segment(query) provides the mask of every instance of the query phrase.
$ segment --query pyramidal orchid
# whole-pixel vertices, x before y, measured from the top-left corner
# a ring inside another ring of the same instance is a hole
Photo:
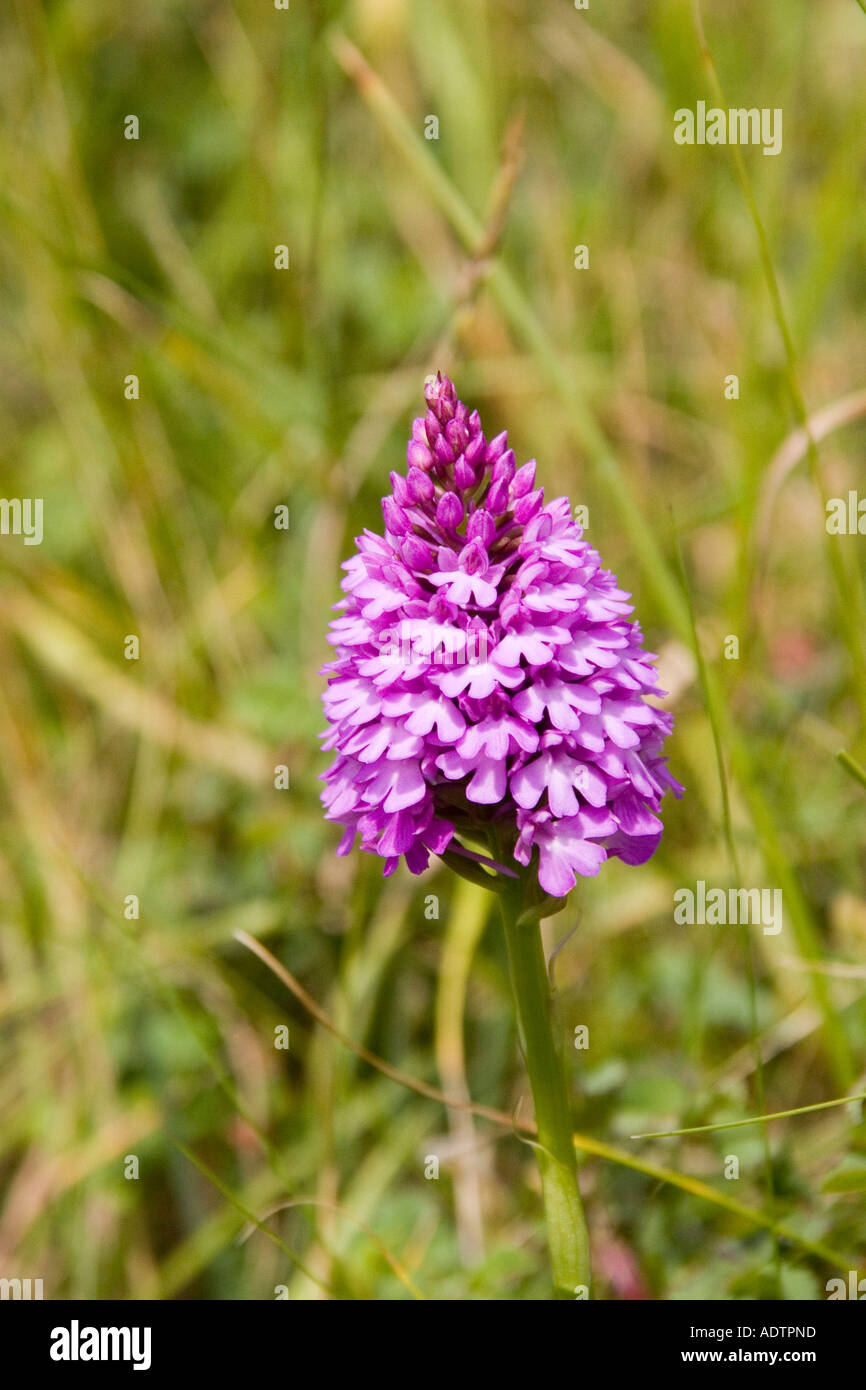
[[[366,531],[345,566],[344,596],[329,634],[337,655],[327,666],[325,748],[337,754],[324,779],[326,816],[346,827],[338,852],[346,855],[355,841],[384,860],[384,874],[393,874],[402,856],[417,875],[436,854],[459,873],[499,893],[520,1031],[535,1102],[539,1156],[557,1297],[589,1288],[588,1246],[578,1189],[565,1076],[553,1034],[550,992],[538,922],[560,907],[579,877],[595,875],[609,856],[636,866],[653,855],[663,830],[658,811],[664,791],[682,792],[668,771],[662,749],[673,718],[646,700],[662,693],[628,598],[575,523],[567,497],[546,502],[533,459],[519,468],[504,431],[488,441],[478,414],[459,401],[451,381],[439,374],[425,383],[426,413],[414,421],[407,451],[407,474],[391,474],[392,492],[383,500],[384,536]]]

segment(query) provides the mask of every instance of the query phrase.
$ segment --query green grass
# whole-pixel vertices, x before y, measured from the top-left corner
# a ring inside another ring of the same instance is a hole
[[[857,214],[866,141],[866,21],[851,0],[702,4],[703,38],[692,0],[631,0],[616,7],[369,0],[274,9],[250,0],[163,0],[139,10],[45,2],[18,5],[0,21],[0,351],[3,496],[44,498],[44,543],[0,535],[0,1107],[0,1275],[44,1277],[46,1297],[258,1299],[285,1285],[293,1299],[528,1299],[548,1296],[528,1094],[514,1033],[504,943],[488,895],[445,870],[383,881],[369,859],[339,859],[318,805],[320,668],[342,560],[362,527],[375,527],[429,369],[446,368],[492,432],[507,427],[521,459],[536,455],[547,491],[589,506],[589,536],[633,596],[677,720],[671,762],[688,795],[668,808],[657,857],[640,870],[610,863],[545,930],[550,949],[580,923],[554,960],[561,1030],[571,1061],[575,1125],[600,1298],[624,1298],[623,1269],[647,1298],[822,1298],[828,1276],[856,1266],[866,1233],[861,1191],[866,1132],[858,1106],[833,1103],[863,1090],[866,1066],[863,538],[826,534],[823,502],[861,486],[866,348],[862,327],[866,233]],[[726,105],[784,109],[783,153],[674,145],[673,111],[720,92]],[[783,889],[783,932],[675,925],[672,893],[697,881]],[[570,1048],[576,1025],[589,1028],[588,1050]],[[590,269],[574,269],[575,245],[590,247]],[[423,138],[427,115],[439,116],[439,141]],[[127,115],[139,116],[139,140],[123,139]]]

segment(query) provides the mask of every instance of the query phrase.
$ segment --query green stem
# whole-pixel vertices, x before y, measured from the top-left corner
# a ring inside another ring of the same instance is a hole
[[[580,1196],[565,1069],[553,1028],[553,1005],[537,913],[526,913],[522,881],[500,889],[499,900],[502,914],[521,1045],[524,1054],[534,1102],[538,1135],[536,1150],[540,1171],[556,1299],[590,1296],[590,1263],[588,1234]]]

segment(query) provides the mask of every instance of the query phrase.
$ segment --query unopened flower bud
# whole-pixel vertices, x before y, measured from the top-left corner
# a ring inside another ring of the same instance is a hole
[[[511,482],[510,489],[511,497],[516,500],[526,495],[534,486],[536,470],[536,460],[532,459],[528,461],[517,470]]]
[[[503,431],[492,440],[490,442],[487,447],[486,458],[488,465],[493,463],[507,450],[507,431]]]
[[[496,524],[489,511],[479,507],[469,518],[466,529],[467,540],[479,540],[485,547],[489,547],[496,535]]]
[[[455,462],[454,473],[454,480],[457,487],[462,490],[466,490],[474,487],[476,480],[475,471],[463,455]]]
[[[409,471],[407,478],[407,484],[410,496],[413,502],[420,503],[428,501],[433,497],[435,489],[433,481],[429,474],[414,466]]]
[[[393,534],[398,536],[407,534],[411,529],[409,520],[393,498],[389,497],[382,500],[382,508],[386,529]]]
[[[447,530],[456,529],[462,522],[464,515],[464,508],[462,503],[455,493],[446,491],[438,501],[436,511],[436,523]]]
[[[407,461],[410,466],[425,471],[429,470],[433,464],[433,455],[427,446],[413,439],[409,444],[407,450]]]

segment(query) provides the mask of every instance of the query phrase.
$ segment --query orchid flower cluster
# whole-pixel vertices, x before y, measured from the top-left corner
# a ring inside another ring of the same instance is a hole
[[[449,850],[475,857],[471,844],[497,846],[497,867],[508,873],[531,864],[544,893],[559,899],[612,855],[636,865],[651,857],[661,837],[660,802],[667,787],[681,794],[661,752],[673,718],[647,700],[663,694],[628,598],[576,524],[567,497],[546,502],[533,459],[519,467],[504,431],[488,441],[478,415],[459,400],[452,382],[440,374],[425,383],[426,413],[413,422],[405,475],[391,473],[392,493],[383,500],[384,536],[366,530],[345,566],[344,595],[328,636],[337,653],[327,667],[325,748],[337,754],[324,778],[326,815],[346,828],[338,852],[347,854],[359,834],[362,849],[381,856],[390,875],[403,855],[413,874]]]

